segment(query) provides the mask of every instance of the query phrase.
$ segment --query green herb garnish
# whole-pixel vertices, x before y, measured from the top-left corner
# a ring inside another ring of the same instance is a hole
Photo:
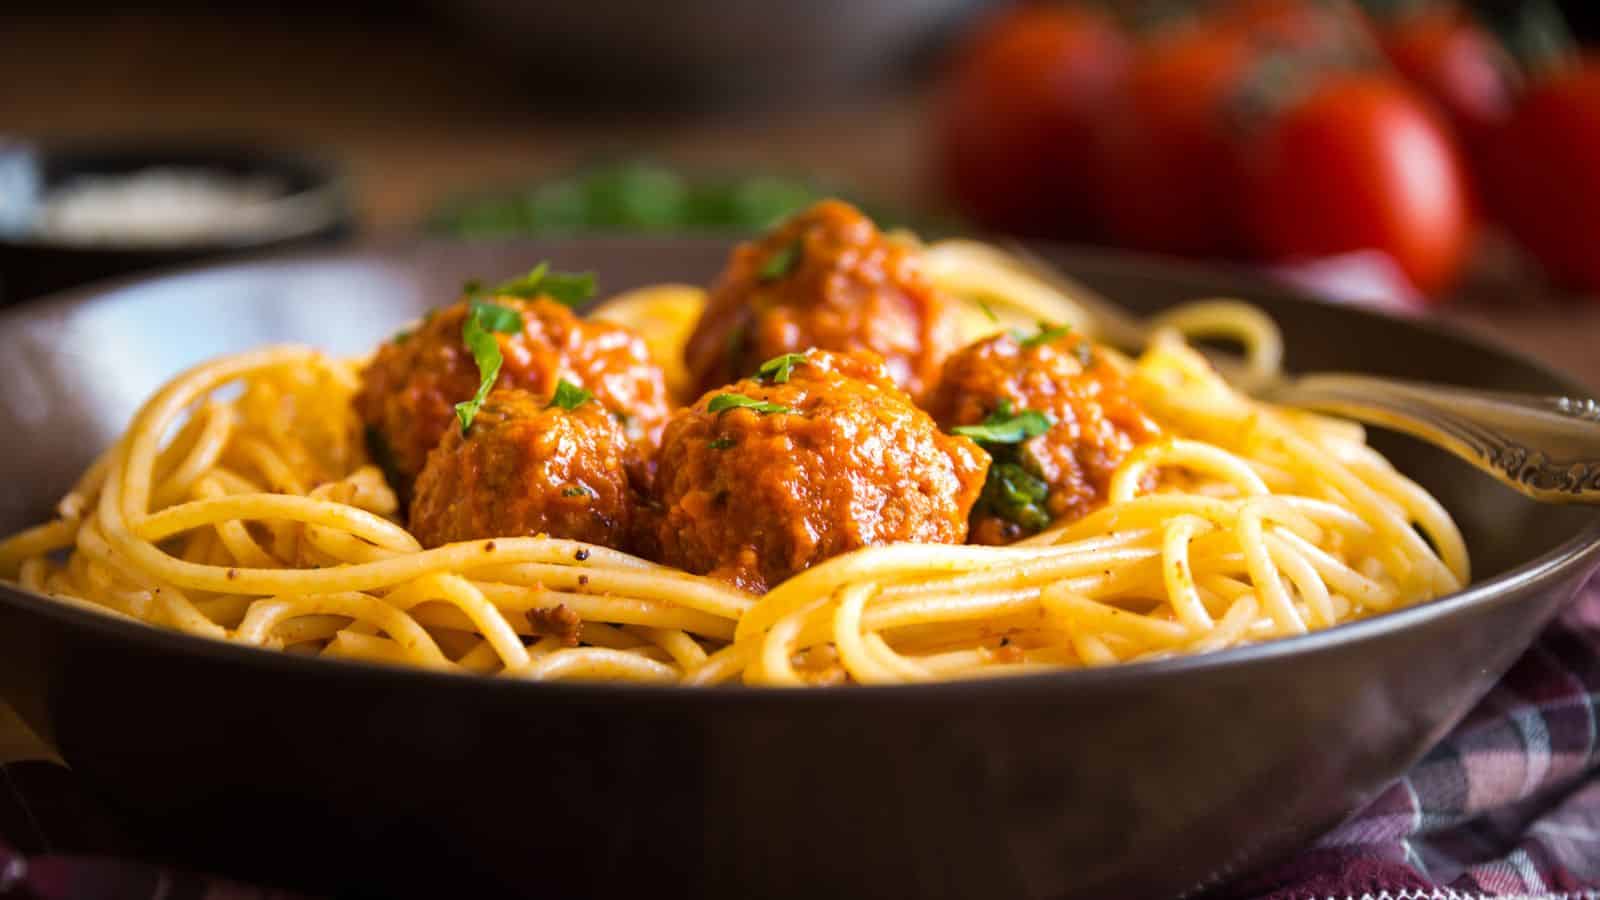
[[[414,336],[414,331],[408,329],[395,334],[391,340],[394,345],[402,345],[409,341]]]
[[[983,301],[973,301],[976,306],[980,309],[991,322],[996,323],[1000,321],[997,315],[989,304]]]
[[[487,331],[503,333],[516,333],[525,326],[521,311],[490,302],[474,301],[469,308],[469,321],[474,319]]]
[[[591,492],[587,487],[579,485],[564,488],[561,492],[561,496],[566,497],[588,496]]]
[[[979,499],[979,506],[999,517],[1035,532],[1047,527],[1051,518],[1043,505],[1049,493],[1048,484],[1042,479],[1028,471],[1019,463],[1007,461],[992,464]]]
[[[568,411],[573,411],[593,399],[593,393],[564,379],[560,379],[548,408],[559,407]]]
[[[503,359],[495,333],[510,334],[520,332],[524,325],[521,312],[486,301],[472,301],[463,325],[462,334],[463,342],[472,353],[480,375],[480,385],[472,399],[455,404],[455,411],[464,436],[497,379]]]
[[[1055,424],[1048,415],[1036,410],[1016,410],[1009,399],[1001,398],[991,413],[980,424],[953,428],[951,432],[970,438],[983,446],[993,459],[978,504],[978,508],[1029,530],[1037,531],[1049,524],[1049,515],[1042,505],[1049,493],[1049,484],[1022,465],[1021,444],[1048,431]]]
[[[467,282],[462,290],[469,296],[488,294],[494,296],[509,296],[531,300],[545,295],[569,307],[578,306],[592,297],[596,290],[596,280],[593,273],[568,273],[551,271],[547,262],[541,262],[525,275],[505,281],[486,289],[481,281],[474,279]]]
[[[1055,340],[1066,335],[1072,330],[1070,325],[1053,326],[1042,320],[1039,324],[1039,330],[1035,335],[1025,336],[1019,332],[1013,333],[1023,348],[1037,347]]]
[[[1017,444],[1045,433],[1054,424],[1050,417],[1036,410],[1013,411],[1012,402],[1008,399],[1001,399],[994,410],[978,425],[957,426],[951,429],[952,433],[967,437],[983,445],[1006,445]]]
[[[782,279],[792,272],[799,261],[803,246],[801,239],[795,240],[771,255],[762,266],[758,273],[759,281],[768,282]]]
[[[788,382],[792,371],[795,366],[804,362],[806,358],[804,353],[787,353],[768,360],[761,365],[757,372],[757,378],[772,383],[780,384]]]
[[[724,450],[734,446],[737,442],[733,437],[724,435],[716,438],[709,442],[710,448],[717,450]]]
[[[782,404],[757,400],[741,394],[724,393],[714,396],[708,403],[708,412],[714,414],[737,408],[746,408],[763,415],[798,412],[792,408]]]

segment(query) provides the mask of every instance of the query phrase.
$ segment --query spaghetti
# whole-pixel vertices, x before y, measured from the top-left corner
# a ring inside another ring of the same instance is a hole
[[[0,542],[0,576],[63,602],[205,637],[296,653],[516,678],[778,685],[917,682],[1093,666],[1211,651],[1317,630],[1438,597],[1466,584],[1470,566],[1460,534],[1441,505],[1367,446],[1359,425],[1257,403],[1230,387],[1184,337],[1223,337],[1241,344],[1256,375],[1277,369],[1282,347],[1269,319],[1242,303],[1205,301],[1169,312],[1153,345],[1135,359],[1116,357],[1136,398],[1163,429],[1164,438],[1134,449],[1115,471],[1106,505],[1086,516],[1005,547],[900,544],[863,549],[825,561],[757,596],[608,548],[542,537],[496,538],[425,549],[397,520],[397,497],[366,457],[352,401],[360,365],[301,347],[268,348],[211,361],[175,378],[143,406],[122,438],[93,465],[60,503],[54,520]],[[926,248],[927,271],[943,290],[993,308],[960,321],[967,339],[1040,318],[1093,329],[1084,311],[990,247],[949,241]],[[662,286],[619,297],[597,313],[615,322],[648,322],[658,357],[679,360],[687,330],[704,296],[692,289]],[[542,621],[562,606],[581,621],[581,647]]]

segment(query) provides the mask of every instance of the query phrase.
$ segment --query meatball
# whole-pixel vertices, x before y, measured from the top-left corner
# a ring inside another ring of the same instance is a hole
[[[432,547],[456,541],[541,534],[615,547],[623,546],[631,524],[633,499],[624,466],[631,445],[615,418],[593,399],[569,410],[529,391],[502,388],[491,392],[466,433],[452,427],[429,456],[416,482],[409,526],[423,546]]]
[[[953,349],[954,335],[948,304],[922,272],[920,252],[914,246],[886,239],[864,215],[845,203],[825,200],[785,222],[762,239],[739,245],[711,292],[705,311],[686,345],[686,362],[696,388],[702,392],[750,375],[762,361],[780,354],[816,348],[833,351],[870,350],[883,357],[895,383],[918,399],[933,385],[944,357]]]
[[[568,307],[549,299],[526,300],[513,297],[494,297],[493,303],[520,311],[524,326],[520,333],[495,335],[504,358],[497,386],[521,388],[548,398],[562,377],[592,391],[599,404],[622,420],[631,438],[644,445],[657,439],[670,410],[662,369],[651,359],[644,340],[623,326],[579,319]],[[374,454],[397,481],[394,486],[405,496],[431,450],[455,423],[454,404],[472,398],[480,382],[479,370],[461,335],[469,304],[464,301],[434,312],[414,331],[383,344],[363,372],[354,407],[367,428]]]
[[[656,548],[663,561],[698,574],[711,574],[751,592],[762,592],[811,565],[857,548],[894,542],[959,543],[965,540],[969,513],[982,488],[988,458],[969,439],[946,434],[894,384],[881,360],[873,354],[814,351],[784,357],[762,368],[762,375],[709,392],[673,416],[664,433],[656,485]]]
[[[929,401],[929,409],[945,428],[992,423],[1033,411],[1048,417],[1042,433],[1020,442],[981,441],[995,459],[983,496],[974,512],[971,531],[975,543],[1000,544],[1011,542],[1053,521],[1080,517],[1100,503],[1115,468],[1134,446],[1157,437],[1160,430],[1131,396],[1120,372],[1086,339],[1066,329],[1044,327],[1032,337],[1003,333],[977,342],[957,352],[946,362],[939,387]]]

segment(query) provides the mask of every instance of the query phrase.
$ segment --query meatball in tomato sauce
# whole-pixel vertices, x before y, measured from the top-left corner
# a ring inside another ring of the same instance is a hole
[[[491,392],[465,433],[453,427],[430,453],[416,481],[410,512],[410,528],[425,547],[484,538],[545,535],[614,547],[623,546],[631,525],[633,500],[625,471],[632,446],[616,419],[595,400],[578,393],[579,402],[562,404],[566,390],[553,399],[522,390],[502,388]]]
[[[972,521],[971,538],[976,543],[1005,544],[1039,530],[1053,521],[1077,519],[1101,503],[1115,468],[1134,446],[1157,437],[1160,430],[1132,397],[1119,370],[1086,339],[1064,328],[1041,325],[1037,335],[1002,333],[977,342],[957,352],[947,361],[937,390],[929,402],[929,409],[943,426],[974,436],[995,459]]]
[[[882,357],[895,384],[919,399],[932,386],[944,358],[953,347],[953,331],[947,304],[922,271],[920,250],[882,236],[870,220],[847,204],[829,199],[796,215],[762,238],[739,246],[711,291],[706,308],[686,347],[686,361],[697,390],[705,391],[751,374],[762,361],[780,354],[816,348],[838,352],[868,349]]]
[[[495,334],[503,359],[496,386],[524,389],[536,395],[551,396],[562,377],[591,391],[600,407],[616,416],[634,440],[644,446],[657,438],[670,410],[662,370],[651,358],[644,340],[624,326],[580,319],[567,307],[547,297],[530,300],[504,296],[487,301],[521,314],[521,329],[511,334]],[[463,325],[471,306],[465,300],[435,312],[414,331],[383,344],[363,372],[354,404],[372,439],[374,452],[399,481],[395,486],[404,496],[429,454],[449,429],[456,426],[455,404],[473,397],[480,383],[480,372],[463,338]]]
[[[866,352],[844,354],[814,351],[785,355],[759,366],[759,375],[711,391],[673,417],[665,430],[655,486],[657,549],[663,561],[693,573],[713,575],[758,594],[816,563],[857,548],[894,542],[961,543],[966,539],[969,513],[983,486],[987,458],[969,439],[946,434],[895,385],[881,359]]]

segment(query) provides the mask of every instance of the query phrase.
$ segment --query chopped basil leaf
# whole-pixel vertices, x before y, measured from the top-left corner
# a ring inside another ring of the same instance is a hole
[[[1038,531],[1049,525],[1050,517],[1042,505],[1049,494],[1048,484],[1016,462],[998,462],[991,466],[978,504],[999,517],[1032,531]]]
[[[540,285],[549,269],[548,262],[542,261],[525,275],[504,281],[490,288],[485,288],[478,282],[480,291],[497,295],[515,296],[530,299],[537,294]]]
[[[490,288],[485,288],[482,282],[476,279],[468,281],[464,286],[464,292],[471,296],[486,294],[497,296],[511,296],[529,300],[541,297],[549,297],[567,306],[577,306],[591,298],[596,290],[596,280],[593,273],[565,273],[550,270],[548,262],[542,262],[525,275],[502,282]]]
[[[465,281],[462,287],[462,292],[464,295],[471,296],[479,294],[483,292],[483,282],[479,279],[473,278]]]
[[[733,408],[747,408],[763,415],[782,413],[793,413],[797,411],[782,404],[757,400],[741,394],[726,394],[718,394],[710,400],[707,408],[709,413],[716,414]]]
[[[575,410],[593,399],[593,393],[575,385],[562,378],[558,383],[551,402],[547,408],[558,407],[568,411]]]
[[[792,272],[799,261],[803,246],[801,239],[795,240],[771,255],[762,266],[758,273],[759,281],[768,282],[782,279]]]
[[[761,365],[757,373],[757,378],[773,383],[781,384],[788,382],[793,368],[805,361],[805,353],[787,353],[768,360]]]
[[[576,307],[593,297],[597,288],[595,275],[591,272],[581,273],[571,273],[551,272],[545,276],[539,286],[539,294],[550,297],[569,307]]]
[[[1055,340],[1068,334],[1071,330],[1071,325],[1053,326],[1042,320],[1039,324],[1039,331],[1031,336],[1025,336],[1020,333],[1014,333],[1022,347],[1027,348],[1037,347]]]
[[[724,435],[716,438],[709,442],[709,446],[713,449],[720,450],[724,450],[734,446],[737,442],[733,437]]]
[[[977,307],[981,310],[990,321],[994,323],[998,323],[999,319],[997,315],[989,304],[983,301],[973,301]]]
[[[413,337],[414,331],[408,329],[395,334],[391,340],[394,345],[403,345]]]
[[[1014,412],[1010,399],[1001,399],[994,410],[980,424],[954,427],[952,433],[964,436],[984,445],[1002,445],[1017,444],[1045,433],[1054,424],[1050,417],[1036,410],[1023,410]]]
[[[566,497],[586,496],[592,492],[586,487],[581,485],[576,485],[565,488],[561,491],[561,496]]]
[[[472,353],[480,375],[479,388],[471,399],[456,404],[455,411],[464,436],[497,379],[503,359],[495,333],[515,333],[521,331],[524,325],[521,313],[516,310],[483,301],[474,301],[469,306],[469,310],[463,324],[462,337],[464,343]]]
[[[511,334],[522,330],[524,323],[522,315],[518,310],[485,301],[473,301],[469,309],[469,319],[474,319],[487,331]]]

